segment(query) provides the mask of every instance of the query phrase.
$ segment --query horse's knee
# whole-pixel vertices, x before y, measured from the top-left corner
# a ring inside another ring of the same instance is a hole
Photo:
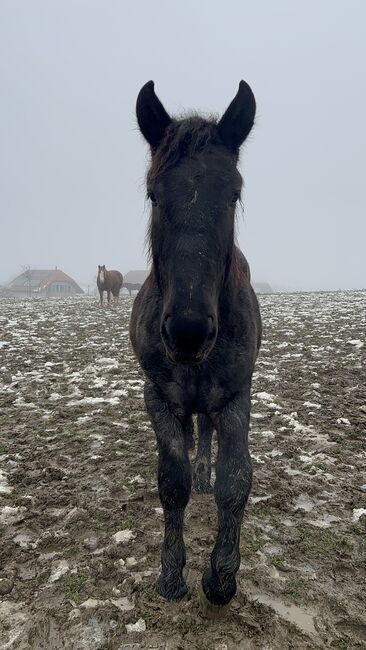
[[[158,479],[159,489],[159,493],[164,509],[173,510],[185,508],[189,500],[191,488],[191,469],[186,450],[179,445],[175,446],[169,446],[169,453],[160,450],[159,457]]]
[[[252,483],[252,466],[248,448],[247,447],[230,458],[219,458],[216,467],[215,499],[219,510],[236,514],[240,513],[244,508],[248,499]]]

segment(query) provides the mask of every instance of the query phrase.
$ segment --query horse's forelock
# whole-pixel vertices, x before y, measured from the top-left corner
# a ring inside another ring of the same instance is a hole
[[[182,119],[178,119],[173,120],[167,129],[164,137],[156,151],[152,154],[151,164],[147,174],[147,183],[149,184],[155,181],[157,177],[167,169],[173,167],[182,158],[204,150],[209,145],[215,142],[217,134],[216,125],[218,121],[214,117],[206,119],[198,115],[193,114]]]

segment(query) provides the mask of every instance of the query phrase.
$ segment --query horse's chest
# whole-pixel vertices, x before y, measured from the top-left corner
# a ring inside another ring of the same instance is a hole
[[[229,398],[229,394],[228,387],[224,385],[218,380],[214,378],[204,378],[188,375],[183,377],[180,377],[167,386],[166,395],[167,400],[173,409],[178,414],[182,412],[199,413],[210,413],[220,409],[220,408]]]

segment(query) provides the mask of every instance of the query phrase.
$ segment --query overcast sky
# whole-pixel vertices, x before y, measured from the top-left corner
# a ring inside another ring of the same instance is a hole
[[[145,267],[144,234],[148,213],[143,184],[148,150],[137,130],[134,111],[136,96],[142,84],[151,79],[167,110],[173,114],[189,108],[221,114],[236,93],[239,80],[244,78],[254,90],[258,108],[256,126],[242,153],[241,167],[245,180],[245,217],[239,219],[239,242],[250,263],[255,280],[296,288],[314,289],[361,288],[366,286],[366,200],[365,165],[366,143],[366,3],[362,0],[219,0],[157,0],[153,2],[133,0],[0,0],[0,283],[7,280],[27,264],[39,269],[57,266],[83,284],[92,281],[98,263],[123,271]]]

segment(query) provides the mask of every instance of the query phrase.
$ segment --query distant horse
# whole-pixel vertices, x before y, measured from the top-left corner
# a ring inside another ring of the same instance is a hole
[[[117,305],[121,288],[123,283],[123,276],[119,271],[115,270],[107,271],[105,265],[98,265],[97,284],[100,296],[100,302],[103,307],[103,292],[106,291],[107,295],[108,307],[110,304],[111,294],[113,295],[114,301],[114,305]]]
[[[124,282],[123,284],[123,288],[126,288],[129,292],[130,297],[132,295],[132,291],[139,291],[142,285],[139,283],[128,283]]]
[[[189,499],[192,481],[189,451],[192,446],[193,414],[198,414],[198,449],[194,464],[193,485],[198,492],[210,492],[211,466],[211,442],[213,430],[217,431],[218,449],[216,467],[215,498],[218,509],[218,532],[209,567],[203,574],[201,595],[206,613],[211,614],[230,602],[236,591],[235,575],[240,565],[239,545],[241,524],[252,481],[252,468],[248,445],[251,381],[261,338],[261,321],[258,303],[250,282],[249,266],[235,243],[235,210],[241,194],[242,179],[237,167],[239,149],[251,130],[255,115],[255,98],[249,86],[241,80],[237,94],[220,120],[205,119],[195,114],[181,119],[171,119],[155,93],[151,80],[139,92],[136,109],[139,128],[151,148],[151,163],[147,176],[147,195],[152,205],[149,235],[152,269],[135,300],[130,323],[130,335],[133,348],[145,375],[145,405],[157,437],[159,494],[164,511],[165,533],[161,558],[162,569],[156,585],[157,592],[169,600],[179,599],[186,594],[187,588],[182,572],[186,559],[183,532],[184,511]]]

